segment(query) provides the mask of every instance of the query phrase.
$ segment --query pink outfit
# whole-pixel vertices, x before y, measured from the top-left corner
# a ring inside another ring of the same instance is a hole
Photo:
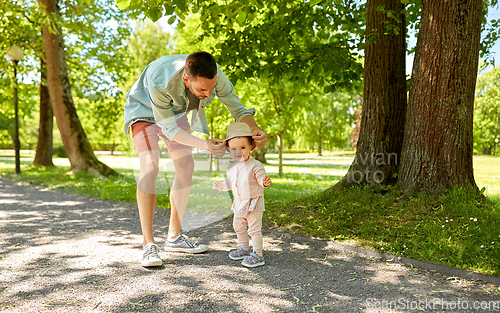
[[[251,158],[243,162],[235,162],[229,165],[227,170],[226,179],[223,183],[223,187],[222,191],[232,190],[234,198],[232,209],[236,217],[246,217],[249,211],[265,211],[263,187],[263,181],[266,176],[265,170],[261,162]]]
[[[222,184],[223,186],[221,191],[225,191],[232,190],[234,198],[232,208],[234,213],[233,226],[237,235],[239,246],[246,250],[249,248],[249,241],[247,233],[251,236],[252,240],[253,249],[258,255],[262,255],[263,247],[263,237],[261,232],[263,211],[265,211],[263,187],[263,179],[267,176],[262,163],[254,159],[250,158],[246,161],[242,162],[235,162],[229,165],[226,176],[226,180]]]

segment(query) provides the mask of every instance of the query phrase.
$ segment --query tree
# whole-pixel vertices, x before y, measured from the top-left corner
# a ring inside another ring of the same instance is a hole
[[[356,105],[355,99],[359,92],[357,86],[350,90],[340,90],[326,94],[321,92],[317,86],[310,86],[297,100],[304,107],[302,121],[293,125],[294,133],[299,148],[311,150],[318,146],[318,154],[320,157],[325,147],[328,149],[345,149],[346,145],[346,138],[352,129],[352,116],[353,105]]]
[[[176,41],[173,34],[165,31],[158,25],[150,21],[137,21],[133,33],[127,40],[127,47],[130,57],[129,66],[132,72],[126,84],[124,91],[128,91],[148,64],[162,56],[173,53],[176,46]]]
[[[454,186],[477,189],[473,174],[472,160],[473,156],[473,123],[474,95],[478,65],[483,1],[479,0],[463,1],[456,0],[452,1],[422,1],[422,13],[413,69],[405,127],[402,155],[398,184],[405,192],[405,196],[410,196],[419,191],[424,191],[431,194],[440,194]]]
[[[47,65],[47,80],[50,97],[53,109],[65,148],[67,154],[74,172],[83,171],[96,175],[116,175],[117,173],[96,158],[79,120],[73,101],[67,68],[63,36],[60,27],[57,22],[60,17],[58,5],[58,0],[39,0],[46,16],[52,18],[46,20],[42,26],[45,53]]]
[[[255,77],[278,80],[283,76],[296,80],[314,81],[322,86],[326,85],[330,91],[337,87],[347,86],[360,77],[361,66],[356,59],[359,38],[358,34],[362,28],[363,6],[351,1],[334,0],[305,2],[301,1],[252,1],[240,0],[221,2],[212,0],[194,1],[168,0],[159,5],[153,0],[144,1],[134,0],[116,0],[118,7],[122,9],[139,9],[154,21],[161,16],[171,16],[169,22],[173,23],[178,18],[179,28],[184,27],[184,20],[188,14],[200,12],[200,19],[204,37],[218,38],[217,48],[213,52],[219,62],[224,65],[230,79],[235,83],[239,79]]]
[[[87,115],[98,118],[100,122],[90,125],[85,119],[83,124],[84,130],[90,131],[92,141],[99,135],[116,138],[116,134],[112,134],[108,131],[117,128],[113,125],[122,113],[121,109],[123,101],[119,89],[115,88],[126,75],[127,67],[124,59],[125,53],[123,38],[128,35],[127,14],[117,10],[112,0],[98,0],[91,3],[84,1],[62,2],[62,16],[57,22],[66,36],[70,33],[71,39],[65,47],[70,80],[72,85],[72,94],[78,114],[86,113],[92,109]],[[25,64],[36,64],[39,58],[44,65],[45,61],[41,29],[41,22],[51,18],[45,18],[35,0],[29,1],[9,1],[2,7],[6,10],[4,18],[0,20],[0,28],[5,29],[1,35],[0,47],[6,44],[16,43],[24,46],[27,57]],[[44,147],[44,144],[52,142],[51,138],[44,138],[44,134],[48,135],[53,132],[40,127],[39,139],[42,147],[38,147],[34,162],[50,159],[50,155],[42,156],[38,153],[49,153],[52,148]],[[44,103],[48,103],[41,93],[40,98],[41,109],[40,123],[45,121]],[[30,78],[45,70],[31,66],[26,72],[31,72]],[[85,107],[81,108],[82,98],[90,100],[90,106],[85,102]],[[32,123],[28,123],[21,131],[31,130]],[[39,82],[45,85],[44,79]],[[37,106],[29,106],[36,110]]]
[[[405,16],[403,11],[404,7],[400,0],[367,0],[366,39],[364,73],[364,90],[363,95],[361,128],[354,161],[351,165],[347,173],[339,183],[343,185],[364,184],[390,184],[396,182],[395,175],[398,169],[403,137],[405,110],[407,105],[405,68],[406,46],[405,42],[406,32]]]
[[[53,149],[53,113],[46,80],[45,63],[42,58],[40,70],[41,75],[40,84],[40,105],[39,109],[40,113],[38,139],[33,164],[45,166],[54,166],[52,159]]]

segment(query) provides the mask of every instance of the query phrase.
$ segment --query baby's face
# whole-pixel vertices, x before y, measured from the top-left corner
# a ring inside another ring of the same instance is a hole
[[[232,158],[237,161],[240,162],[248,160],[251,150],[251,146],[249,141],[248,138],[244,137],[238,137],[232,139],[228,141],[229,151],[230,153]]]

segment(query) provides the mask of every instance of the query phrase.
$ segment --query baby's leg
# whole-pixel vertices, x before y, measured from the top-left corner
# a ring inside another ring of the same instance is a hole
[[[253,212],[255,211],[250,211],[247,216],[248,225],[249,225],[248,233],[251,237],[252,241],[253,250],[257,255],[262,256],[263,254],[263,238],[261,229],[262,227],[262,220],[263,212],[261,211]]]
[[[234,217],[233,220],[233,227],[236,233],[238,241],[240,247],[245,250],[249,250],[249,239],[247,233],[247,229],[248,223],[246,218],[238,217]]]

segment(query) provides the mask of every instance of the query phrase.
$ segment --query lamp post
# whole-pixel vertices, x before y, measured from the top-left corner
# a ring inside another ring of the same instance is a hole
[[[17,45],[13,45],[6,51],[6,55],[9,60],[14,63],[14,109],[15,113],[14,124],[14,136],[13,141],[15,153],[15,174],[21,174],[20,165],[20,144],[18,131],[19,127],[18,122],[18,98],[17,75],[17,66],[19,61],[23,59],[23,52],[21,48]]]
[[[499,139],[497,138],[493,141],[495,142],[494,151],[494,155],[498,154],[497,153],[497,146]]]

